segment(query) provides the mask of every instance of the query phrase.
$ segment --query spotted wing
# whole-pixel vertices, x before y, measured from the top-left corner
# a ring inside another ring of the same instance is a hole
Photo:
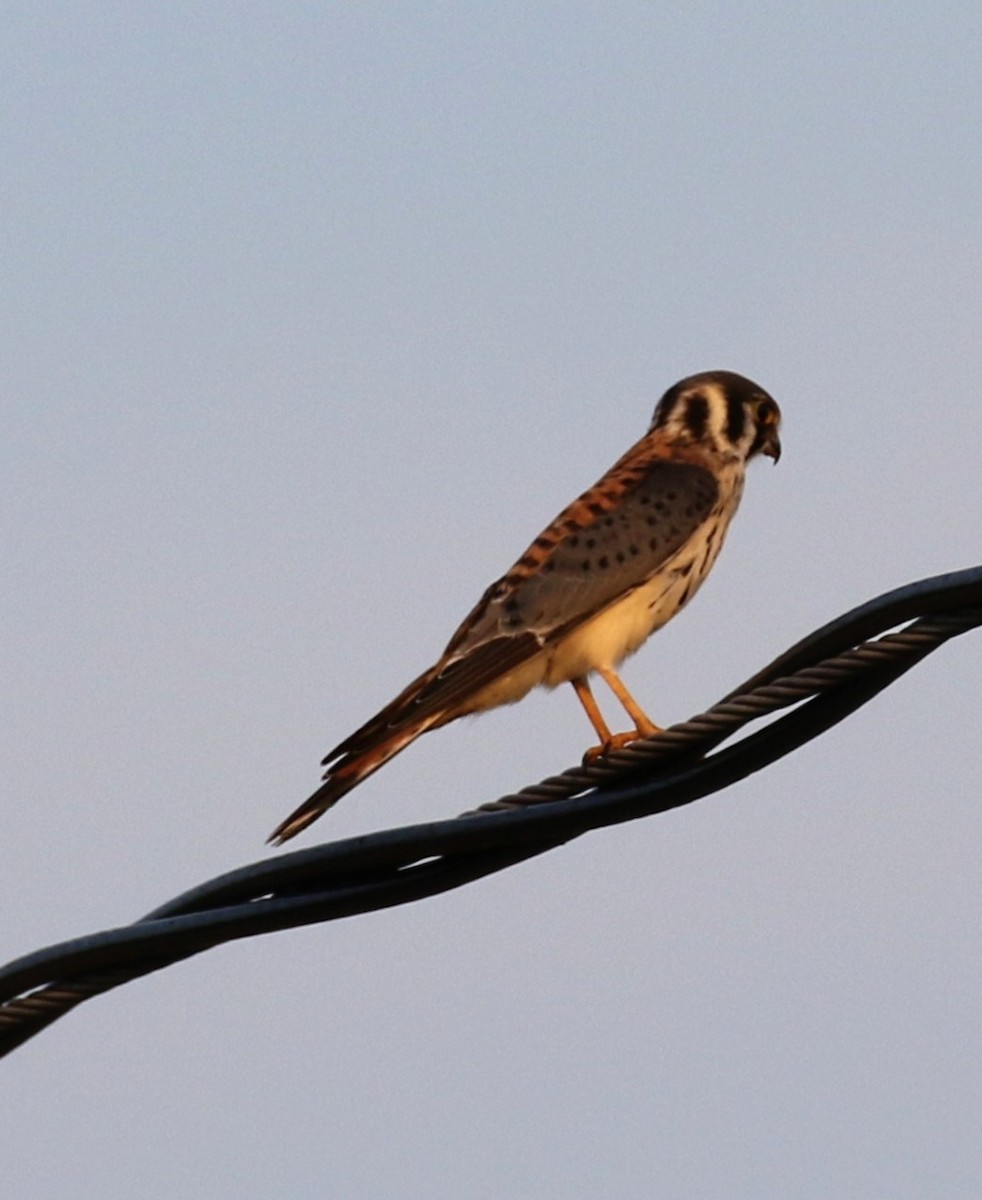
[[[503,652],[510,639],[532,633],[542,645],[577,626],[645,582],[683,547],[708,517],[720,495],[716,479],[709,469],[697,463],[656,459],[621,476],[620,487],[604,492],[604,481],[571,505],[498,583],[492,586],[452,639],[446,653],[453,658],[464,658],[486,645],[500,644]]]

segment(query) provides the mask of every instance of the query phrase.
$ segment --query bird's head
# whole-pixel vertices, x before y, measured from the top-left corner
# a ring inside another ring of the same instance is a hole
[[[657,405],[651,425],[651,431],[660,430],[674,442],[702,447],[725,458],[747,461],[761,453],[777,462],[781,453],[779,430],[781,415],[778,405],[767,392],[747,378],[729,371],[712,371],[693,375],[682,380],[667,391]]]

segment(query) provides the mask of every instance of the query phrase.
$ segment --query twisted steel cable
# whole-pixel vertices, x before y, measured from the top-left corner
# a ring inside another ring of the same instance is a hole
[[[681,806],[743,779],[844,719],[939,646],[982,623],[982,566],[909,584],[862,605],[809,635],[705,712],[609,756],[602,762],[573,768],[452,819],[394,829],[298,851],[240,868],[190,890],[130,925],[71,940],[24,956],[0,969],[0,1055],[5,1055],[86,999],[231,940],[367,912],[438,894],[550,850],[588,831]],[[772,717],[769,723],[723,747],[750,722]]]

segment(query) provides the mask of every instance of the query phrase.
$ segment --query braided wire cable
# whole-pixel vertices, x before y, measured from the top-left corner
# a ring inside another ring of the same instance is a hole
[[[920,649],[930,650],[979,623],[977,611],[967,612],[918,621],[899,631],[865,643],[853,649],[721,701],[708,710],[607,755],[602,761],[569,769],[555,776],[524,788],[519,792],[486,803],[462,815],[506,811],[562,799],[576,794],[589,787],[617,781],[685,754],[704,754],[745,725],[855,678],[870,667],[914,656]]]
[[[394,829],[316,846],[239,868],[184,893],[130,925],[75,939],[31,953],[0,968],[0,1056],[11,1051],[85,1000],[228,941],[381,909],[447,891],[545,852],[594,829],[669,810],[718,791],[777,760],[845,718],[945,642],[982,624],[982,566],[910,584],[860,606],[809,635],[706,711],[590,765],[577,766],[452,819]],[[746,734],[746,725],[770,717],[763,727]]]

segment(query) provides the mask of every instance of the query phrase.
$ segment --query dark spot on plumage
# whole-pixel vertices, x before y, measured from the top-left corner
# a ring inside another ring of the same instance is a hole
[[[542,549],[550,549],[555,545],[555,540],[551,535],[543,534],[535,539],[535,545]]]
[[[604,526],[608,528],[613,527],[614,523],[614,518],[608,515],[603,522]]]
[[[555,568],[555,562],[553,559],[549,559],[544,565],[542,569],[546,573],[552,572]]]
[[[646,524],[650,527],[656,527],[659,523],[657,518],[649,515],[646,519]]]
[[[743,400],[728,390],[726,400],[727,407],[726,436],[732,445],[738,443],[744,432],[746,414]]]
[[[585,558],[580,564],[582,572],[589,572],[591,569],[591,560]]]
[[[579,545],[580,539],[578,534],[575,534],[568,539],[568,545],[575,548]]]
[[[629,548],[629,552],[632,557],[636,556],[640,553],[638,546],[632,543]]]
[[[667,502],[674,502],[677,498],[677,493],[674,491],[669,491],[665,493]]]
[[[685,424],[688,431],[694,440],[701,440],[706,434],[709,418],[709,405],[707,397],[700,393],[690,397],[686,406],[685,419]]]
[[[649,549],[653,551],[657,551],[659,544],[659,539],[654,537],[648,540]]]
[[[609,558],[605,555],[600,557],[598,561],[598,566],[601,570],[605,570],[609,568]]]
[[[590,501],[587,506],[589,510],[594,517],[598,517],[602,515],[606,512],[606,507],[604,504],[594,501]]]
[[[680,532],[678,526],[674,525],[670,526],[668,533],[669,533],[669,537],[673,539],[678,538]]]
[[[627,558],[623,552],[617,552],[616,556],[616,560],[619,564],[623,564]]]
[[[585,544],[587,549],[591,549],[595,548],[596,544],[596,539],[592,537],[586,538]]]
[[[503,606],[506,612],[512,613],[517,611],[519,606],[519,600],[514,595],[507,600]]]
[[[657,512],[662,513],[666,512],[666,505],[663,500],[659,500],[655,502],[655,508]]]

